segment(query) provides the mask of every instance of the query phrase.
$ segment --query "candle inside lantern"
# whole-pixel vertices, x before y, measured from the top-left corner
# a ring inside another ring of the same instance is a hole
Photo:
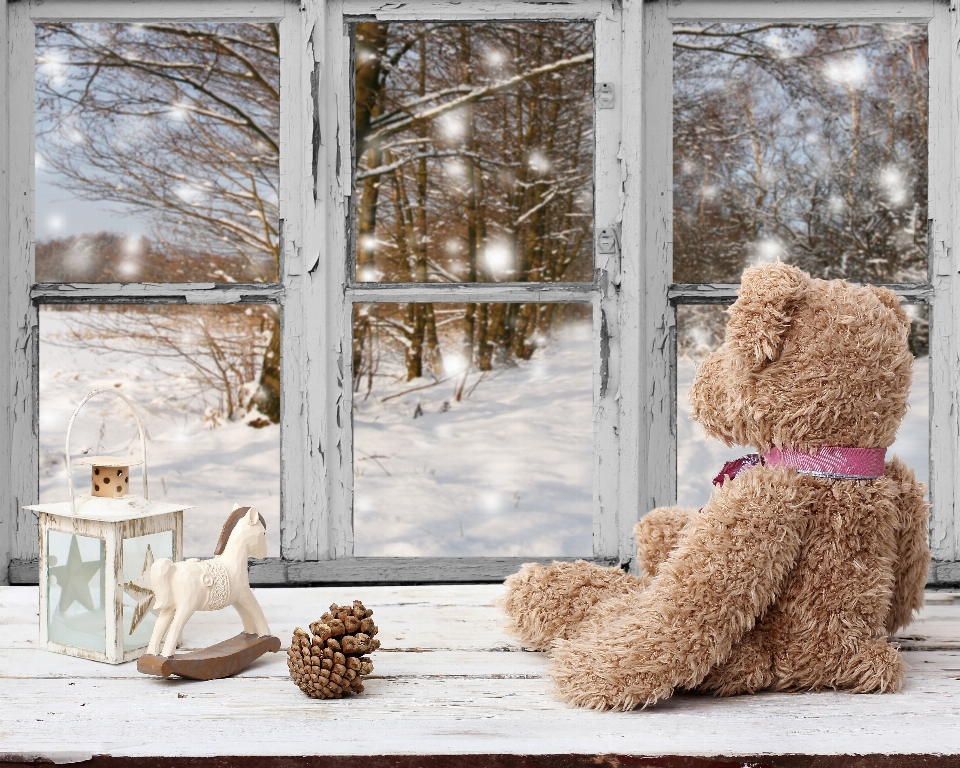
[[[129,490],[129,466],[138,465],[142,462],[135,459],[106,456],[83,457],[76,462],[80,465],[91,466],[91,494],[98,497],[113,498],[119,498],[125,496]]]

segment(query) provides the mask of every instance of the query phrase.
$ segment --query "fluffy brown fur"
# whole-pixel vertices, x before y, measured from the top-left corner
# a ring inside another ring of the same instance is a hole
[[[636,526],[640,577],[582,562],[527,567],[509,579],[502,604],[516,633],[528,644],[552,649],[551,673],[563,697],[578,705],[602,709],[627,709],[652,704],[681,688],[730,695],[765,690],[812,690],[834,688],[863,692],[898,691],[903,679],[903,659],[885,635],[906,625],[921,604],[928,562],[926,489],[895,456],[887,462],[884,477],[873,480],[837,480],[813,477],[788,468],[756,467],[723,484],[700,513],[675,507],[653,510]],[[906,410],[912,359],[907,346],[907,321],[895,295],[885,289],[853,287],[841,281],[813,280],[796,268],[774,263],[746,271],[728,326],[726,343],[700,366],[690,396],[696,417],[709,434],[729,444],[810,449],[820,446],[888,447]]]

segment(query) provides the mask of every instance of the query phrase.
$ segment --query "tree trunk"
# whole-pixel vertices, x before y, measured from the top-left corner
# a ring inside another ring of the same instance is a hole
[[[271,314],[270,340],[263,361],[258,387],[249,404],[274,423],[280,423],[280,368],[281,346],[281,326],[279,312],[274,310]]]

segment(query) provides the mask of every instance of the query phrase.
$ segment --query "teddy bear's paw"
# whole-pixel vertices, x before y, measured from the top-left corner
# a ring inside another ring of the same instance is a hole
[[[630,658],[626,650],[608,647],[601,650],[593,643],[582,637],[572,641],[557,640],[554,644],[549,672],[563,699],[577,706],[591,709],[628,711],[653,704],[672,695],[674,686],[660,674],[639,669],[636,660]]]
[[[537,564],[525,564],[519,572],[507,578],[505,594],[496,601],[509,619],[509,628],[524,643],[535,648],[547,648],[556,638],[568,638],[575,634],[580,624],[598,603],[627,593],[641,591],[645,582],[616,568],[606,568],[580,560],[573,562],[556,562],[547,567]]]

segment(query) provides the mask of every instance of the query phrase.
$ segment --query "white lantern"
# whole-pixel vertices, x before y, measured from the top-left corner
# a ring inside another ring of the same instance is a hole
[[[183,512],[189,506],[149,501],[145,435],[140,415],[130,399],[113,389],[102,389],[89,393],[77,406],[68,425],[66,439],[66,463],[70,501],[25,507],[38,513],[40,540],[40,632],[42,649],[114,664],[139,658],[146,650],[157,616],[152,612],[153,594],[150,583],[150,565],[158,558],[182,559]],[[126,402],[133,412],[139,431],[141,459],[104,456],[85,457],[76,463],[91,467],[91,492],[75,497],[70,456],[70,435],[78,412],[94,395],[111,394]],[[143,497],[129,493],[130,466],[142,465]]]

